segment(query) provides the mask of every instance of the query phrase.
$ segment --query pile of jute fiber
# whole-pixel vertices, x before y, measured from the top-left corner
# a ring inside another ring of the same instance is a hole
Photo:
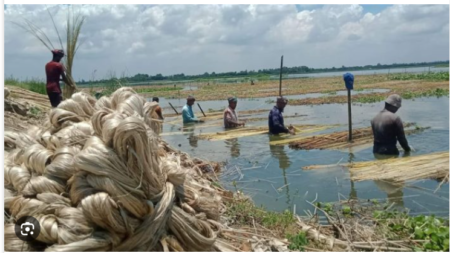
[[[42,126],[31,128],[26,132],[5,132],[5,188],[11,191],[13,196],[5,198],[5,251],[34,251],[38,250],[57,251],[205,251],[225,250],[224,242],[217,238],[222,224],[218,221],[223,208],[220,195],[211,185],[209,181],[201,177],[201,170],[188,167],[193,163],[184,161],[182,156],[165,151],[158,136],[160,122],[150,117],[157,104],[148,102],[129,88],[121,88],[108,97],[103,97],[98,100],[84,93],[76,93],[48,113],[48,117]],[[34,242],[24,242],[17,238],[14,232],[14,222],[25,216],[31,216],[38,220],[41,228],[39,235]]]

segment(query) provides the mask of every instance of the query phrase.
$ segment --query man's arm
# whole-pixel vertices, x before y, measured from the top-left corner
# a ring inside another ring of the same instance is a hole
[[[407,140],[405,136],[403,124],[400,118],[397,118],[395,122],[397,130],[397,139],[404,150],[404,151],[408,152],[411,150],[408,144]]]
[[[182,112],[183,120],[185,123],[198,122],[202,122],[204,121],[197,119],[194,115],[194,117],[191,116],[187,108],[184,108]]]
[[[64,71],[62,72],[61,73],[61,77],[62,77],[61,81],[62,81],[66,84],[72,86],[72,84],[71,84],[66,76]]]
[[[243,124],[237,121],[233,120],[233,117],[232,117],[230,112],[227,111],[225,114],[225,120],[227,123],[227,124],[235,126],[238,126],[243,125]]]
[[[61,81],[62,81],[66,84],[72,87],[74,87],[67,77],[65,73],[65,69],[64,65],[61,64],[60,67],[61,65],[61,77],[62,77]]]
[[[158,109],[157,107],[155,111],[157,113],[158,117],[162,120],[164,120],[164,118],[162,114],[162,110],[158,105]]]
[[[272,120],[275,128],[279,130],[281,131],[279,132],[289,133],[289,130],[282,124],[280,119],[281,115],[278,113],[273,113],[272,116]]]

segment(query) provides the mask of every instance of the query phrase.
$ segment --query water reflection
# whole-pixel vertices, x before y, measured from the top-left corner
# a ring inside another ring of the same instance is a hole
[[[389,203],[394,203],[394,205],[400,207],[404,207],[403,196],[403,190],[404,182],[400,183],[388,180],[374,180],[375,186],[376,184],[378,188],[383,191],[387,194],[387,198]],[[374,153],[374,155],[375,159],[380,160],[399,157],[401,155],[385,155]],[[410,156],[410,152],[404,152],[402,157],[406,157]]]
[[[379,198],[402,205],[412,210],[422,212],[425,208],[418,209],[418,204],[425,206],[432,211],[439,211],[448,212],[448,184],[444,184],[436,194],[432,194],[439,184],[431,179],[413,183],[419,185],[421,189],[411,187],[409,183],[403,188],[390,185],[386,188],[382,181],[380,187],[371,180],[359,182],[351,182],[348,170],[337,169],[311,170],[300,170],[304,166],[319,164],[331,164],[375,160],[371,148],[351,153],[332,150],[291,150],[286,146],[268,146],[268,135],[261,135],[251,136],[230,141],[225,145],[223,141],[212,142],[199,140],[198,147],[194,148],[196,140],[193,136],[191,131],[186,130],[184,135],[175,134],[162,137],[173,146],[183,145],[181,149],[193,156],[203,156],[208,159],[221,162],[229,161],[232,166],[256,161],[261,162],[259,169],[251,169],[243,171],[245,177],[269,180],[249,184],[249,186],[262,191],[254,195],[254,200],[258,205],[262,204],[273,210],[281,211],[288,208],[295,203],[298,211],[311,208],[309,204],[295,196],[298,191],[302,197],[307,191],[311,197],[318,193],[319,201],[335,201],[339,198],[335,191],[343,193],[345,197],[366,199]],[[408,142],[412,144],[416,150],[411,156],[443,151],[448,151],[449,124],[448,117],[448,98],[422,98],[414,100],[404,100],[404,108],[415,108],[410,110],[404,110],[400,112],[402,119],[407,122],[415,122],[419,125],[432,127],[425,132],[408,136]],[[293,118],[288,121],[293,124],[343,124],[342,128],[329,130],[334,131],[345,130],[347,125],[347,105],[335,105],[305,106],[297,106],[287,107],[286,115],[296,113],[309,114],[308,118]],[[352,108],[355,122],[361,122],[357,127],[370,126],[370,120],[379,110],[379,104],[365,104]],[[258,100],[247,100],[239,106],[242,110],[253,109],[269,98],[262,98]],[[201,131],[214,132],[223,131],[222,127],[212,126],[207,128],[202,124],[195,127],[196,135]],[[223,101],[207,101],[202,103],[203,108],[220,109],[223,105]],[[180,125],[166,123],[165,132],[180,132]],[[186,100],[181,100],[177,103],[171,102],[175,106],[183,106]],[[270,109],[271,105],[267,104],[257,109]],[[262,120],[259,125],[268,124]],[[335,177],[340,181],[335,183]],[[430,192],[424,188],[432,189]],[[286,199],[290,202],[287,206]],[[383,159],[388,157],[377,157]]]
[[[182,126],[182,131],[183,133],[187,133],[189,134],[188,137],[189,143],[191,147],[196,148],[198,147],[198,138],[195,134],[195,123],[187,123],[189,124],[185,124],[183,128]]]
[[[375,184],[379,189],[387,194],[387,199],[389,203],[394,203],[395,206],[400,207],[404,207],[403,194],[403,189],[404,183],[400,183],[388,180],[375,180],[374,182]]]
[[[233,139],[228,139],[224,141],[227,148],[228,146],[230,149],[231,156],[235,158],[240,156],[240,145],[237,138],[231,138]]]
[[[354,181],[350,180],[350,185],[351,183],[350,188],[349,199],[358,199],[357,194],[357,193],[356,189],[354,185]]]
[[[279,168],[283,169],[284,170],[288,168],[289,168],[291,163],[289,158],[285,152],[284,149],[285,148],[284,145],[271,145],[270,148],[271,156],[279,160]]]
[[[291,201],[289,189],[289,184],[287,178],[286,172],[289,167],[290,167],[291,163],[289,158],[284,149],[286,147],[283,145],[271,145],[269,146],[272,157],[278,159],[279,164],[279,168],[281,169],[284,182],[283,189],[285,189],[286,199],[286,203],[289,207],[291,203]],[[280,137],[276,135],[269,135],[270,142],[271,141],[272,141],[280,139]]]
[[[357,199],[358,197],[357,198],[357,193],[356,189],[354,185],[354,183],[351,179],[350,182],[351,183],[350,188],[349,199]],[[347,161],[348,163],[352,163],[355,158],[355,155],[353,153],[349,153],[348,155],[348,159]]]
[[[348,163],[352,163],[355,158],[355,155],[353,153],[349,153],[348,156]]]

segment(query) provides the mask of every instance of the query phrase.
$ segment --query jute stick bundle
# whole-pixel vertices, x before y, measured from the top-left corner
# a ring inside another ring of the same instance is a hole
[[[353,138],[352,142],[348,142],[348,131],[343,131],[313,136],[298,139],[289,143],[289,147],[295,149],[309,150],[314,149],[342,149],[355,147],[368,144],[373,142],[373,135],[371,127],[353,129]],[[413,127],[416,125],[409,123],[404,125],[405,129],[405,134],[411,134],[416,133],[422,131],[427,128],[423,128],[417,127],[412,129],[408,129],[409,127]]]

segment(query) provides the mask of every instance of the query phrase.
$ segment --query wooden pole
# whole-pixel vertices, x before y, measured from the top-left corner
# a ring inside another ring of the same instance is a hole
[[[205,118],[206,116],[199,103],[197,103],[198,106],[202,113]]]
[[[280,72],[279,87],[279,95],[281,98],[282,94],[282,77],[283,61],[283,57],[282,55],[281,60]]]
[[[348,89],[348,114],[349,130],[349,142],[353,141],[352,140],[352,124],[351,107],[351,91],[352,90]]]
[[[169,104],[178,116],[178,114],[179,114],[172,104],[169,102]]]

